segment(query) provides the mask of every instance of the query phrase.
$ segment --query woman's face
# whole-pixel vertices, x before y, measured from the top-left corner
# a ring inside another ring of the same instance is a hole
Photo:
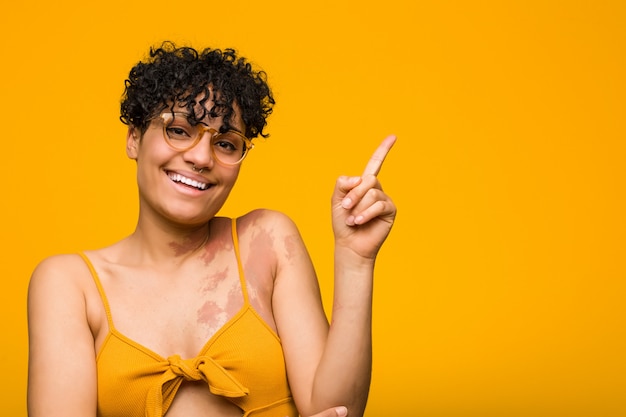
[[[141,138],[139,129],[130,127],[127,139],[127,155],[137,161],[137,179],[140,197],[140,216],[155,216],[163,218],[172,223],[188,225],[202,225],[215,216],[226,200],[236,181],[240,170],[240,165],[228,166],[217,163],[211,151],[210,133],[206,132],[197,145],[187,151],[177,151],[170,147],[165,140],[162,119],[158,116],[150,124]],[[235,104],[230,124],[232,128],[241,132],[246,132],[239,107]],[[222,116],[213,117],[207,116],[200,121],[207,126],[218,131],[224,122]],[[173,111],[186,113],[187,109],[175,107]],[[211,99],[204,105],[209,109],[214,105]]]

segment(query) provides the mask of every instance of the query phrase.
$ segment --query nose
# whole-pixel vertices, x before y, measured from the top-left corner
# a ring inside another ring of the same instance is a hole
[[[215,163],[215,158],[212,149],[212,139],[216,133],[215,129],[206,128],[199,132],[200,138],[195,146],[185,151],[184,156],[185,160],[199,169],[212,169]]]

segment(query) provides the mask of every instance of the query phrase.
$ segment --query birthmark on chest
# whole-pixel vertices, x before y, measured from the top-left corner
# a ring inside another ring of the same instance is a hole
[[[209,273],[203,283],[202,292],[206,293],[211,292],[215,292],[220,286],[225,281],[229,274],[229,270],[227,267],[222,270],[218,271],[213,271]]]
[[[241,307],[243,302],[239,286],[231,286],[228,291],[219,291],[213,295],[213,298],[205,301],[197,311],[197,322],[207,329],[208,334],[213,334],[226,324],[230,318],[234,316]]]
[[[224,324],[227,320],[227,315],[225,307],[220,305],[214,300],[208,300],[202,305],[198,311],[197,318],[198,323],[199,323],[210,329],[212,333]]]

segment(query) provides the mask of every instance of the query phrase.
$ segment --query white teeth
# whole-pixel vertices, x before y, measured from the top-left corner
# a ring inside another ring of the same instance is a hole
[[[201,190],[204,190],[208,188],[208,184],[199,182],[181,175],[176,173],[168,173],[168,175],[171,180],[185,184]]]

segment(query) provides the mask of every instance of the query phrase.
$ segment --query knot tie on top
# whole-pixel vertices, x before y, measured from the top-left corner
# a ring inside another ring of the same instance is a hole
[[[148,393],[146,404],[146,417],[162,417],[164,412],[168,409],[183,381],[205,381],[213,394],[228,397],[241,397],[248,394],[249,390],[244,386],[225,369],[209,356],[201,356],[184,360],[178,355],[173,355],[162,363],[162,376],[158,384],[152,387]]]
[[[199,381],[203,379],[203,376],[199,369],[198,364],[193,360],[184,360],[178,355],[173,355],[167,359],[169,364],[170,370],[177,376],[183,377],[186,381]]]

